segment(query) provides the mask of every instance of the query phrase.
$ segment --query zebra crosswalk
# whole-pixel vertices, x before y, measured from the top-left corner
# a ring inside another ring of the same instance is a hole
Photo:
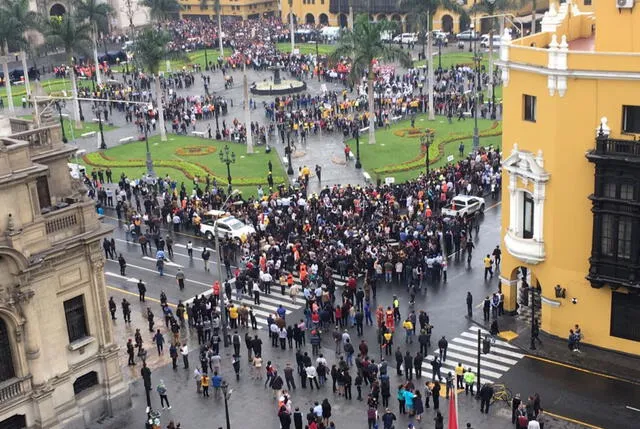
[[[471,367],[473,371],[477,373],[477,344],[478,330],[484,336],[490,334],[485,330],[476,326],[472,326],[456,337],[448,340],[447,359],[442,363],[441,374],[444,378],[448,372],[455,374],[455,368],[459,362],[466,368]],[[491,345],[491,350],[489,354],[481,354],[481,382],[496,382],[524,356],[517,347],[502,340],[496,340]],[[431,362],[434,356],[438,351],[437,338],[431,343],[435,348],[433,353],[428,355],[422,363],[422,368],[427,374],[431,374]]]
[[[281,304],[285,310],[287,316],[305,307],[305,300],[301,290],[295,301],[289,294],[288,288],[282,295],[279,284],[275,284],[271,286],[271,294],[260,293],[260,304],[254,304],[253,294],[243,294],[238,300],[233,284],[232,289],[231,302],[236,305],[246,305],[251,307],[258,323],[258,329],[266,328],[269,315],[274,315]],[[338,289],[346,285],[346,279],[341,278],[338,274],[333,274],[333,279]],[[198,297],[207,297],[213,293],[212,288],[198,295]],[[297,273],[294,273],[294,283],[300,286],[301,282]],[[194,301],[195,297],[193,297],[184,301],[185,304],[190,304]],[[231,282],[235,281],[232,278]]]

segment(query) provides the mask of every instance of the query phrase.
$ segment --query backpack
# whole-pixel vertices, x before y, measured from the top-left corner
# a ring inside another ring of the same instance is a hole
[[[528,420],[527,416],[521,415],[522,416],[518,416],[517,421],[518,423],[518,427],[523,428],[527,428],[528,424]]]

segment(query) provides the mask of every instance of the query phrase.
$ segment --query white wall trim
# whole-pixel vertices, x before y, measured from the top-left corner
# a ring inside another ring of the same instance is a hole
[[[497,60],[495,64],[505,70],[513,70],[539,74],[545,76],[570,78],[608,80],[633,80],[631,81],[640,80],[640,72],[601,71],[585,70],[563,70],[549,69],[548,67],[536,66],[508,61]]]

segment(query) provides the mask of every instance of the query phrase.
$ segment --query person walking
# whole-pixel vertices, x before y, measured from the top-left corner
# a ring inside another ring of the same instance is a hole
[[[413,372],[413,358],[410,353],[411,352],[407,351],[404,357],[404,361],[405,375],[406,380],[412,380]]]
[[[178,268],[178,270],[176,274],[176,278],[178,286],[179,286],[179,290],[182,291],[184,290],[185,275],[181,268]]]
[[[158,353],[158,355],[162,355],[164,343],[165,341],[163,336],[160,331],[160,329],[157,329],[157,330],[153,337],[153,341],[156,345]]]
[[[201,383],[203,397],[209,397],[209,392],[210,380],[206,372],[202,374]]]
[[[201,254],[201,257],[203,261],[204,269],[205,272],[210,272],[209,265],[210,251],[205,247],[203,247],[203,250]]]
[[[467,316],[470,320],[472,317],[472,313],[473,307],[472,309],[473,301],[473,297],[470,291],[468,291],[467,294],[466,298],[467,312]]]
[[[171,409],[167,394],[167,389],[165,384],[163,380],[160,380],[160,382],[157,387],[157,391],[160,397],[160,401],[161,403],[162,409],[165,409],[165,402],[166,404],[166,408]]]
[[[433,407],[435,411],[439,410],[440,391],[441,389],[440,383],[438,381],[434,381],[432,389],[431,389],[433,401]]]

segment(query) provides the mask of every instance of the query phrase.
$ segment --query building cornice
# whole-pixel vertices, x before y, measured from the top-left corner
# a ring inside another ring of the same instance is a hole
[[[521,71],[538,74],[545,76],[560,77],[566,77],[582,79],[615,80],[640,80],[640,72],[603,71],[583,70],[560,70],[520,63],[499,60],[494,63],[500,67],[504,67],[512,70]]]

